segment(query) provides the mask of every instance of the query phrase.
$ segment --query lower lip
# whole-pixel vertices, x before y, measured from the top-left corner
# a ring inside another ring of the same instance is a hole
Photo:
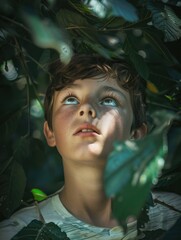
[[[75,136],[88,137],[94,137],[98,135],[96,132],[79,132],[73,135]]]

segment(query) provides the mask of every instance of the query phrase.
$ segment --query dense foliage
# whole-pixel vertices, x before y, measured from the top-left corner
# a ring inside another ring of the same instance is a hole
[[[54,58],[59,57],[65,63],[69,62],[74,52],[91,54],[97,53],[107,58],[125,58],[133,65],[146,82],[148,101],[148,120],[151,133],[144,142],[126,143],[116,143],[115,150],[109,159],[105,174],[105,185],[108,196],[116,196],[114,203],[116,217],[122,222],[131,212],[138,216],[151,187],[181,193],[181,188],[179,182],[181,178],[181,153],[179,149],[181,145],[181,126],[180,122],[181,100],[181,36],[180,1],[173,0],[163,1],[143,1],[111,0],[107,1],[77,0],[58,1],[42,0],[31,1],[27,0],[3,0],[0,4],[0,64],[1,68],[0,91],[0,210],[0,219],[8,217],[17,209],[31,202],[33,198],[31,188],[39,188],[49,195],[59,189],[62,184],[63,176],[61,161],[55,149],[48,148],[45,142],[42,131],[43,117],[43,100],[46,88],[50,80],[50,76],[47,66]],[[125,206],[128,195],[131,199],[136,196],[130,212],[119,214],[119,206]],[[125,201],[120,204],[118,200],[121,193],[125,197]],[[163,170],[156,184],[156,180],[161,169]],[[119,154],[120,148],[124,151],[124,155]],[[114,168],[116,161],[118,165]]]

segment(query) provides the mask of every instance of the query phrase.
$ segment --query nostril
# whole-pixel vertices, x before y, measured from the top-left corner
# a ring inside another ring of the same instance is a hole
[[[80,109],[79,116],[88,115],[92,117],[95,117],[96,114],[94,110],[92,109],[82,109],[81,111]]]
[[[83,111],[80,111],[80,116],[81,116],[85,113]]]
[[[94,113],[90,110],[89,109],[89,114],[92,115]]]

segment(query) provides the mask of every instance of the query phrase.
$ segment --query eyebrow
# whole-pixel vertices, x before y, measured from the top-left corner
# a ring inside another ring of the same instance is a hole
[[[107,92],[105,91],[110,92],[115,92],[120,95],[125,99],[123,100],[127,100],[127,98],[123,92],[115,88],[109,86],[105,86],[101,88],[101,92],[105,92],[103,91]]]
[[[115,92],[123,97],[125,101],[127,101],[127,97],[126,96],[123,92],[118,89],[114,88],[110,86],[103,86],[99,91],[100,93],[105,92]],[[80,88],[80,85],[78,84],[72,83],[68,85],[63,89],[76,88],[74,89],[79,88]]]

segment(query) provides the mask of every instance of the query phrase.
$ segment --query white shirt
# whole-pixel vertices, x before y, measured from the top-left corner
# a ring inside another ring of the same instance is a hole
[[[39,208],[42,215],[46,223],[53,222],[60,227],[62,231],[66,232],[67,236],[72,240],[80,240],[84,239],[95,240],[128,240],[137,239],[137,221],[128,224],[128,230],[126,234],[124,234],[122,227],[106,228],[93,226],[82,221],[76,218],[64,207],[59,198],[58,194],[45,200],[39,204]],[[37,206],[30,206],[22,209],[16,212],[8,219],[0,222],[0,240],[9,240],[24,227],[28,225],[31,221],[35,219],[40,220]],[[160,229],[166,230],[170,229],[181,215],[180,213],[169,208],[161,204],[158,203],[149,209],[149,222],[144,225],[143,231],[150,231]],[[165,203],[175,207],[181,211],[181,196],[173,193],[166,193],[158,192],[153,194],[153,198],[156,198]]]
[[[122,227],[106,228],[93,226],[82,221],[76,218],[68,212],[61,202],[58,195],[56,195],[40,203],[39,204],[39,208],[44,219],[46,223],[53,222],[59,226],[62,231],[66,232],[67,236],[72,240],[79,240],[83,239],[96,240],[119,240],[123,239],[125,240],[132,239],[136,239],[137,233],[136,225],[136,221],[128,225],[128,232],[124,235]],[[27,207],[20,210],[13,214],[9,219],[5,220],[0,223],[0,240],[9,240],[18,232],[24,227],[28,225],[31,221],[35,219],[40,220],[38,210],[36,206]]]

